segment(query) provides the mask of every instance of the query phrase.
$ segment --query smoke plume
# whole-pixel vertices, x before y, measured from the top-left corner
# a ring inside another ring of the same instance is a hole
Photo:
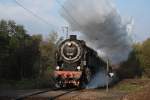
[[[112,0],[66,0],[66,1],[63,6],[66,8],[61,11],[61,15],[67,20],[73,31],[78,31],[83,34],[83,37],[86,41],[89,46],[93,48],[98,52],[100,56],[110,60],[112,64],[116,64],[127,59],[128,57],[128,55],[131,50],[130,40],[128,34],[129,36],[129,30],[128,28],[130,23],[126,22],[124,22],[114,6],[113,5]]]

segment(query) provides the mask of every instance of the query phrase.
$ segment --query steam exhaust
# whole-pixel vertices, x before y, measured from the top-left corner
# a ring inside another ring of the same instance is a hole
[[[99,87],[103,87],[107,85],[105,84],[111,84],[113,82],[113,78],[112,77],[108,77],[105,71],[106,70],[101,70],[103,71],[100,71],[97,73],[96,74],[89,84],[86,86],[87,89],[91,89]],[[114,75],[113,77],[115,77]]]

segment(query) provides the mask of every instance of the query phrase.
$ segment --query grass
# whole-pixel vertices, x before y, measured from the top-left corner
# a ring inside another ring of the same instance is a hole
[[[118,83],[114,88],[115,89],[121,91],[128,92],[132,92],[137,91],[143,88],[146,84],[150,82],[150,80],[148,79],[141,79],[135,80],[137,79],[131,79],[133,80],[129,80]]]
[[[117,89],[121,91],[127,92],[131,92],[136,91],[142,88],[143,86],[132,84],[122,84],[118,86]]]

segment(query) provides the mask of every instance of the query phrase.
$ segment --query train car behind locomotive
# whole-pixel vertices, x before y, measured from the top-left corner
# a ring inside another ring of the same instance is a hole
[[[76,37],[76,35],[70,35],[70,38],[63,41],[59,46],[56,53],[56,62],[57,62],[56,66],[56,70],[54,73],[54,74],[56,81],[56,86],[59,87],[66,87],[71,85],[76,86],[82,86],[82,87],[87,85],[98,70],[103,69],[105,66],[106,68],[106,63],[98,56],[97,52],[90,48],[86,45],[85,41],[81,40],[78,40]]]

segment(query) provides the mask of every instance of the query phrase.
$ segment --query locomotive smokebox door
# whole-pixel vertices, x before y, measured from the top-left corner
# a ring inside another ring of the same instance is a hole
[[[70,35],[70,40],[77,40],[77,36],[75,35]]]

